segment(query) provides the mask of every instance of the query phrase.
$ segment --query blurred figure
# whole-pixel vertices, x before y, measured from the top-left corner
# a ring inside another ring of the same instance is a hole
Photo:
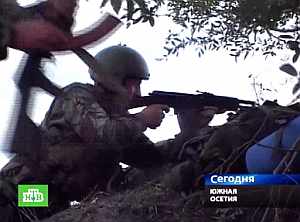
[[[72,38],[72,36],[67,34],[52,23],[45,20],[40,14],[39,16],[40,11],[35,11],[19,6],[15,0],[0,0],[0,61],[7,57],[7,46],[24,51],[34,50],[51,51],[62,45],[68,45]],[[60,1],[54,0],[47,0],[47,13],[45,9],[45,16],[60,17],[60,23],[68,23],[70,28],[73,23],[73,14],[77,4],[77,0]],[[38,9],[35,6],[30,8]],[[44,5],[46,3],[39,3]]]
[[[77,36],[73,37],[71,30],[74,21],[73,17],[77,8],[78,0],[67,0],[63,1],[57,0],[50,0],[28,7],[20,7],[15,0],[0,0],[0,60],[7,58],[7,47],[13,48],[27,52],[40,51],[45,52],[70,50],[82,47],[92,43],[103,37],[106,33],[102,31],[111,29],[121,22],[116,17],[112,16],[108,19],[101,20],[101,23],[87,32]],[[106,25],[101,26],[102,22]]]

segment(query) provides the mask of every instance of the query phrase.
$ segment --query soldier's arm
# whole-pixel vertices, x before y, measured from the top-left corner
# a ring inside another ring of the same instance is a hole
[[[121,151],[120,161],[135,167],[143,168],[163,163],[166,159],[163,152],[154,145],[144,134],[146,127],[143,122],[133,115],[127,115],[115,117],[111,117],[96,101],[94,96],[80,84],[79,87],[70,86],[62,96],[58,97],[52,105],[42,125],[43,130],[46,134],[50,143],[58,143],[63,140],[67,139],[65,134],[76,133],[86,144],[90,144],[101,149],[107,149]]]
[[[157,165],[161,165],[163,163],[167,161],[167,159],[163,152],[159,148],[158,146],[149,140],[149,138],[143,134],[143,135],[138,138],[131,146],[125,148],[122,153],[122,157],[121,161],[124,163],[137,168],[145,168]]]
[[[175,150],[174,145],[174,139],[167,139],[169,140],[165,140],[157,142],[155,144],[156,149],[157,149],[161,152],[165,159],[165,160],[169,162],[172,161],[176,160],[176,158],[174,150]]]
[[[95,97],[89,92],[83,88],[77,87],[71,90],[63,97],[63,101],[61,109],[63,113],[65,121],[81,138],[81,139],[87,143],[98,143],[104,145],[100,147],[108,147],[119,150],[129,146],[137,141],[146,129],[146,127],[142,121],[132,115],[116,116],[112,117],[95,100]]]
[[[7,46],[27,52],[29,51],[38,49],[46,51],[52,51],[65,49],[69,49],[68,45],[72,43],[72,47],[76,48],[82,46],[82,41],[76,41],[71,35],[67,34],[58,27],[40,16],[39,9],[44,6],[43,2],[31,7],[20,7],[15,0],[0,0],[0,61],[7,57]],[[69,20],[70,23],[73,19],[70,10],[64,10],[64,13]],[[65,4],[60,3],[64,1],[52,1],[48,0],[47,2],[59,2],[64,9]],[[90,41],[84,41],[89,43],[96,40],[91,39]],[[59,25],[64,23],[60,20]]]
[[[155,145],[160,151],[168,162],[178,162],[179,160],[179,154],[181,151],[185,142],[187,142],[190,138],[182,134],[178,134],[174,139],[170,139],[158,142]]]
[[[17,21],[22,18],[23,14],[22,8],[19,6],[15,0],[0,0],[0,60],[5,59],[7,55],[7,46],[10,39],[13,24]]]

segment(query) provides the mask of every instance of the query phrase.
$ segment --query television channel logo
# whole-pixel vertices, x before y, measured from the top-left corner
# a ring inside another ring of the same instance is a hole
[[[30,185],[18,185],[18,206],[21,207],[48,207],[48,185],[40,185],[32,184]]]

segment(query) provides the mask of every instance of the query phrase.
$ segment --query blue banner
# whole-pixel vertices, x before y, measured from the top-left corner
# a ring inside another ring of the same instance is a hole
[[[225,174],[221,175],[214,174],[205,176],[205,185],[208,186],[216,186],[220,185],[225,186],[248,186],[269,185],[299,185],[300,183],[300,174]]]

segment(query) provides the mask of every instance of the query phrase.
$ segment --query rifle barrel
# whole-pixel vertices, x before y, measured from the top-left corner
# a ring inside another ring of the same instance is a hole
[[[217,96],[210,93],[194,94],[180,93],[174,92],[156,91],[151,92],[153,93],[149,93],[149,96],[140,97],[136,97],[132,102],[128,108],[135,108],[144,106],[148,106],[152,104],[164,104],[169,106],[173,108],[200,108],[204,106],[213,106],[218,107],[222,109],[229,110],[236,110],[241,107],[245,108],[252,107],[256,105],[256,103],[252,101],[242,100],[233,97]]]

